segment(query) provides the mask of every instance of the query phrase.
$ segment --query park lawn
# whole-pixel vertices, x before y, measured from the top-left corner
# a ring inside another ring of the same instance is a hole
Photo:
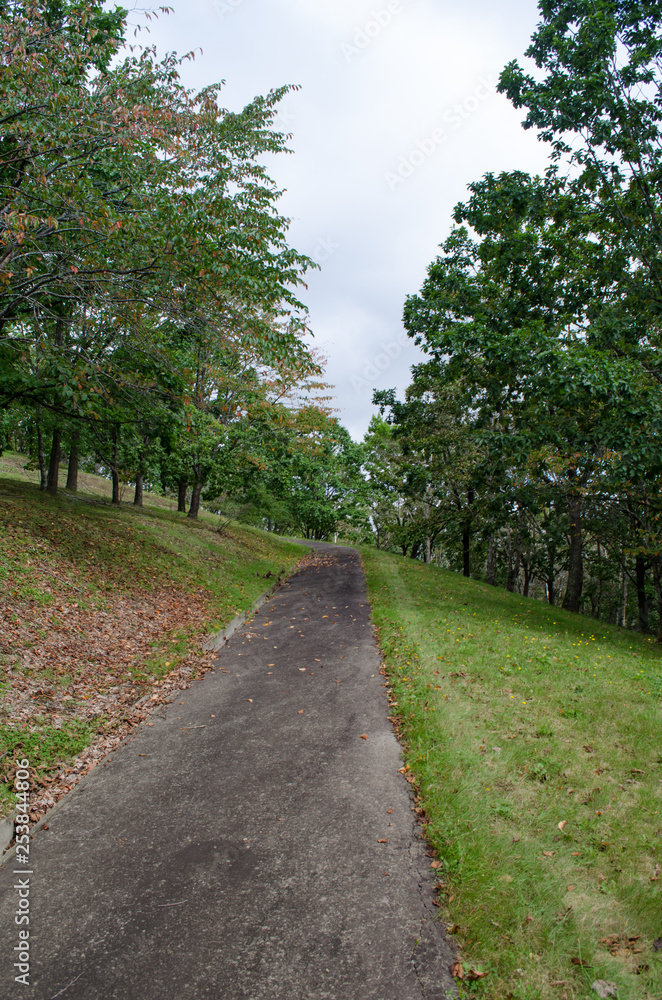
[[[363,558],[395,719],[404,747],[406,773],[414,791],[426,836],[436,854],[440,912],[459,943],[462,969],[461,996],[501,1000],[596,999],[595,980],[616,984],[619,1000],[658,1000],[662,994],[662,650],[653,640],[410,560],[364,548]],[[471,981],[470,973],[488,973]]]
[[[11,470],[0,483],[0,815],[11,810],[13,766],[17,756],[28,756],[34,772],[35,819],[144,717],[150,706],[135,708],[149,694],[155,706],[211,665],[211,655],[202,649],[205,639],[250,607],[256,598],[295,566],[308,550],[253,528],[225,523],[205,513],[195,522],[167,509],[164,499],[147,497],[143,509],[127,504],[112,506],[106,499],[105,481],[87,476],[86,490],[51,498]],[[72,770],[72,757],[88,753]],[[8,463],[0,458],[0,477]]]

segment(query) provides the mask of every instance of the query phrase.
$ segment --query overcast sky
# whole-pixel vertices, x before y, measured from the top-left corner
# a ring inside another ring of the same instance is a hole
[[[273,160],[270,173],[285,190],[280,210],[291,219],[290,244],[319,261],[322,270],[311,274],[305,295],[316,345],[328,356],[327,379],[333,386],[339,417],[355,438],[362,437],[375,410],[371,405],[372,387],[405,389],[411,367],[421,356],[404,332],[401,319],[405,297],[421,288],[427,268],[450,229],[452,207],[466,196],[466,185],[486,172],[513,169],[541,172],[547,161],[547,148],[520,126],[522,116],[494,89],[501,69],[510,59],[522,57],[539,17],[535,0],[476,0],[466,4],[450,0],[189,0],[174,0],[175,11],[151,26],[151,39],[161,52],[198,50],[195,61],[184,66],[183,82],[196,88],[224,79],[223,105],[237,111],[256,95],[287,83],[302,87],[283,101],[280,128],[293,134],[291,155]]]

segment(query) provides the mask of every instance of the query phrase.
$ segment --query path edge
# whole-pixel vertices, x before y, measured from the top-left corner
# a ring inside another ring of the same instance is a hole
[[[237,616],[222,630],[211,634],[203,644],[201,648],[206,651],[219,651],[239,629],[264,606],[277,590],[302,569],[315,553],[311,550],[287,571],[282,571],[273,585],[256,599],[246,611]],[[15,855],[16,846],[8,846],[14,838],[14,831],[16,810],[9,816],[5,817],[0,824],[0,870]],[[30,830],[30,839],[67,803],[75,792],[85,785],[93,772],[88,770],[73,787],[60,798]],[[146,723],[142,722],[123,738],[121,742],[95,764],[93,771],[102,766],[135,735],[135,730]],[[182,689],[178,689],[169,695],[161,705],[170,703],[180,695]],[[151,698],[151,691],[137,701],[133,707],[139,707]],[[197,676],[194,681],[201,679]]]

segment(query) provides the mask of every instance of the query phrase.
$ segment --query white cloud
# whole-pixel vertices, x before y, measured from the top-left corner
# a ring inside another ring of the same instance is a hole
[[[486,172],[517,168],[539,172],[545,165],[545,148],[519,126],[521,116],[503,96],[490,93],[484,84],[494,82],[507,60],[521,58],[537,19],[536,0],[505,0],[497,6],[481,0],[463,9],[449,0],[403,0],[398,6],[378,0],[193,0],[157,22],[151,36],[161,50],[203,48],[203,54],[183,69],[185,81],[197,87],[225,77],[224,103],[239,108],[256,94],[288,82],[303,86],[284,101],[281,128],[292,132],[295,155],[270,162],[271,175],[287,190],[281,207],[293,220],[291,235],[295,247],[321,260],[322,271],[311,276],[307,297],[317,342],[329,355],[328,379],[336,384],[340,415],[354,435],[362,434],[371,418],[370,392],[356,383],[388,344],[402,341],[401,315],[405,297],[419,288],[427,266],[450,229],[452,207],[466,195],[466,185]],[[408,341],[391,360],[375,368],[374,385],[405,387],[409,380],[409,367],[420,355]]]

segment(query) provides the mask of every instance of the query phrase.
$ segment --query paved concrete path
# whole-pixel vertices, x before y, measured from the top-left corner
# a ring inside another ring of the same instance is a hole
[[[429,859],[418,833],[397,743],[391,731],[359,559],[354,550],[318,545],[315,559],[278,591],[268,605],[219,652],[216,668],[156,715],[75,792],[31,843],[31,981],[28,987],[14,983],[16,884],[13,861],[0,871],[0,998],[38,1000],[339,1000],[443,1000],[456,994],[449,972],[452,956],[433,909]]]

